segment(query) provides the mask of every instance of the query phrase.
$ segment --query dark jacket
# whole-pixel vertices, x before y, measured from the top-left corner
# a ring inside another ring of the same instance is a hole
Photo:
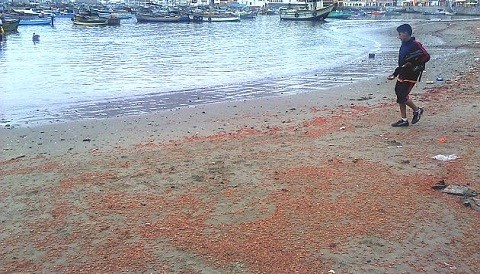
[[[398,76],[399,80],[404,80],[417,81],[422,72],[425,68],[425,63],[430,60],[430,56],[421,43],[415,40],[415,37],[411,37],[411,39],[407,41],[403,42],[399,50],[398,65],[394,73],[395,76]]]

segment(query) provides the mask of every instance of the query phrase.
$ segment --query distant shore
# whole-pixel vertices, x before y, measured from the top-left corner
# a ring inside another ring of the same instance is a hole
[[[187,107],[140,115],[102,119],[90,119],[30,127],[1,128],[0,189],[0,272],[136,272],[193,273],[326,273],[332,270],[338,273],[474,273],[480,263],[479,212],[463,204],[460,197],[446,194],[431,188],[440,181],[468,186],[480,192],[480,129],[478,123],[480,112],[480,29],[476,21],[414,22],[415,37],[434,53],[421,81],[413,91],[414,100],[426,108],[420,123],[404,128],[393,128],[389,125],[400,117],[393,90],[394,82],[386,80],[389,71],[368,80],[322,90],[289,95]],[[459,156],[457,160],[442,162],[431,157],[439,154]]]

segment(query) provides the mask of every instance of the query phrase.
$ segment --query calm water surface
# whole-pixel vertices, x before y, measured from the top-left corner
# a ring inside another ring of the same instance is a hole
[[[304,92],[300,87],[306,81],[311,83],[310,87],[317,90],[339,83],[357,80],[390,70],[382,63],[378,71],[364,72],[361,65],[370,62],[383,62],[378,58],[369,61],[368,53],[375,53],[388,59],[388,66],[393,66],[399,44],[394,32],[399,20],[330,20],[318,23],[280,21],[278,16],[260,16],[255,19],[234,23],[170,24],[138,24],[134,19],[121,22],[121,26],[97,27],[86,27],[74,26],[68,18],[57,18],[53,26],[19,26],[19,34],[11,34],[0,48],[0,68],[3,75],[0,81],[0,125],[30,125],[66,120],[127,115],[191,105],[264,96]],[[40,43],[34,44],[31,38],[34,32],[40,35]]]

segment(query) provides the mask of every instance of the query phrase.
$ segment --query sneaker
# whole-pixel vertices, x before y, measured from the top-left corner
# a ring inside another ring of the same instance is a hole
[[[418,110],[413,112],[412,124],[416,124],[420,119],[424,111],[424,109],[422,108],[418,108]]]
[[[409,126],[409,122],[406,120],[400,119],[400,120],[392,124],[392,127],[402,127]]]

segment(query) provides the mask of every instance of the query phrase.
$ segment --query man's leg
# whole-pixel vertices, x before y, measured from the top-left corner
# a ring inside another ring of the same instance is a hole
[[[407,118],[406,111],[406,104],[400,103],[399,104],[400,111],[401,115],[401,118],[405,119]]]
[[[409,106],[413,111],[418,111],[419,108],[415,105],[411,99],[408,99],[405,104]],[[405,116],[401,116],[404,118],[406,118],[406,108],[404,104],[404,106]],[[404,115],[403,112],[402,115]]]

